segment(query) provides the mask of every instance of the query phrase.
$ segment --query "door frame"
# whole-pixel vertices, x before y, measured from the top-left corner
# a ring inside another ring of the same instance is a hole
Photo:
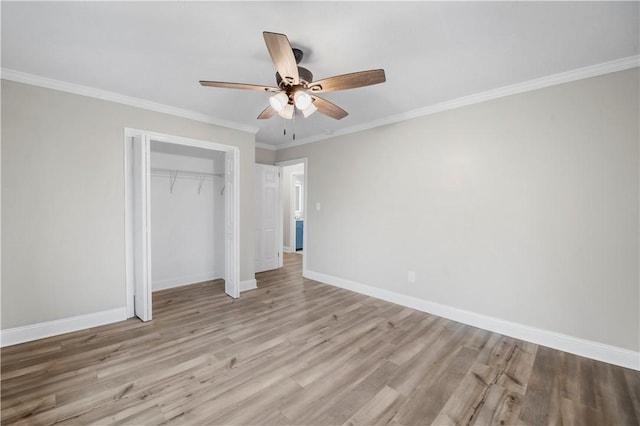
[[[133,188],[134,162],[132,157],[133,151],[132,141],[134,137],[168,143],[225,152],[225,179],[230,179],[233,184],[228,186],[225,202],[231,201],[232,205],[231,210],[225,206],[225,234],[229,233],[229,244],[225,243],[225,287],[228,280],[233,281],[234,293],[238,298],[240,283],[239,229],[239,190],[239,148],[231,145],[165,134],[151,131],[129,128],[124,128],[124,168],[125,200],[125,273],[127,318],[136,316],[134,301],[134,271],[136,267],[134,252],[135,237]],[[142,260],[145,264],[137,266],[150,270],[151,254],[151,247],[149,246],[147,256]],[[142,190],[141,197],[148,199],[150,186],[146,185]],[[148,280],[143,283],[147,292],[152,284],[150,275]],[[229,156],[232,167],[231,173],[227,176],[228,162]],[[150,165],[147,163],[146,178],[150,179],[149,173]],[[149,313],[152,301],[148,299]],[[148,152],[151,146],[146,146]]]
[[[305,173],[295,172],[291,174],[290,187],[290,207],[289,205],[290,240],[289,242],[291,246],[291,241],[293,241],[293,247],[290,247],[292,252],[297,252],[296,222],[295,215],[295,185],[296,177],[302,176],[304,177]],[[306,191],[306,187],[302,190],[303,202],[303,212],[304,210],[303,222],[306,218],[306,207],[304,204],[304,199]],[[303,254],[304,252],[304,231],[303,233]]]
[[[307,239],[308,235],[309,217],[308,195],[309,191],[308,182],[309,169],[307,156],[302,158],[276,162],[276,166],[280,167],[282,172],[283,167],[304,163],[304,189],[303,193],[304,215],[304,220],[303,245],[302,255],[303,265],[303,274],[307,269],[307,265],[308,243]],[[283,246],[283,235],[281,241],[281,253]],[[284,182],[283,178],[280,182]],[[295,229],[295,222],[294,225],[294,231]]]

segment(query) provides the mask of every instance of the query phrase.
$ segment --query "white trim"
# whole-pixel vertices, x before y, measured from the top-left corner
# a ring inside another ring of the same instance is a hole
[[[133,217],[132,213],[134,204],[133,201],[132,178],[132,153],[127,151],[131,149],[133,145],[128,139],[132,137],[125,128],[125,135],[123,140],[124,164],[124,197],[125,241],[125,286],[127,298],[127,303],[126,308],[127,314],[127,318],[131,318],[135,316],[134,301],[128,299],[132,298],[135,291],[133,287],[134,279],[134,262],[133,258],[134,248],[134,242],[133,233],[128,231],[133,229]]]
[[[109,310],[66,318],[34,324],[2,330],[0,330],[0,347],[4,347],[35,340],[90,328],[126,320],[127,318],[127,311],[126,306]]]
[[[227,153],[233,153],[233,165],[234,183],[233,200],[234,210],[233,230],[234,240],[233,247],[225,249],[225,259],[231,258],[235,259],[231,276],[235,277],[235,282],[239,282],[240,272],[240,263],[239,244],[240,232],[239,225],[240,219],[239,215],[240,179],[239,170],[240,158],[240,151],[238,147],[215,142],[177,136],[139,129],[124,128],[125,157],[131,155],[128,148],[129,139],[137,135],[141,135],[150,140],[155,141],[220,151]],[[125,256],[125,270],[127,298],[127,311],[130,316],[134,316],[135,309],[134,302],[134,294],[133,273],[135,266],[133,256],[133,238],[132,203],[127,201],[131,201],[131,187],[133,183],[130,175],[130,171],[127,167],[132,164],[130,160],[125,159],[124,181],[125,185]],[[225,268],[225,280],[229,271]],[[232,252],[234,256],[229,256]],[[149,284],[152,289],[153,285]]]
[[[284,223],[283,192],[284,184],[283,186],[284,172],[283,167],[275,165],[278,167],[279,188],[278,205],[278,218],[277,222],[279,235],[278,238],[278,248],[279,252],[278,257],[278,267],[281,268],[284,266],[284,255],[285,251],[284,242]]]
[[[152,292],[173,288],[200,283],[213,280],[222,279],[224,274],[217,271],[210,271],[210,272],[177,277],[152,282]]]
[[[454,109],[504,97],[580,80],[634,68],[640,66],[640,55],[628,57],[539,78],[498,88],[409,111],[358,125],[336,130],[330,135],[322,134],[275,146],[276,150],[286,149],[292,147],[311,143],[395,123]]]
[[[240,282],[239,286],[240,290],[240,292],[256,289],[258,288],[256,279],[251,279],[249,280],[245,280]]]
[[[640,54],[628,57],[614,60],[498,88],[433,105],[428,106],[354,126],[336,130],[330,135],[322,134],[279,145],[256,142],[255,147],[272,150],[279,150],[324,140],[428,115],[499,98],[602,75],[633,68],[640,66]],[[241,124],[220,119],[215,119],[208,115],[107,91],[48,78],[6,68],[1,68],[1,78],[8,80],[104,100],[132,106],[238,130],[255,134],[259,131],[258,127]]]
[[[303,277],[373,297],[393,303],[497,333],[604,362],[640,371],[640,353],[630,350],[559,333],[508,321],[432,302],[412,296],[406,295],[337,277],[304,269]]]
[[[290,229],[289,233],[290,239],[289,243],[293,243],[294,248],[293,253],[297,251],[297,220],[295,216],[296,209],[295,192],[295,186],[296,178],[302,176],[304,180],[305,172],[303,169],[303,173],[295,172],[291,173],[290,188],[289,192],[290,196],[289,217]],[[303,206],[303,214],[302,219],[304,224],[304,219],[307,213],[305,209],[306,206]],[[306,188],[303,188],[303,205],[304,203],[304,197],[306,192]],[[304,239],[304,230],[303,232],[303,241]],[[304,242],[303,247],[304,249]]]
[[[283,246],[283,251],[286,253],[291,253],[295,251],[296,250],[290,250],[292,249],[288,246]]]
[[[1,68],[1,78],[7,80],[65,92],[89,97],[149,110],[206,123],[220,126],[254,134],[258,133],[259,128],[254,126],[248,126],[240,123],[219,119],[215,119],[208,115],[188,110],[108,91],[44,77],[6,68]]]
[[[309,222],[309,208],[308,200],[309,186],[308,181],[309,171],[308,158],[306,157],[276,162],[276,166],[283,167],[304,163],[304,189],[303,194],[305,229],[303,233],[303,250],[302,254],[303,260],[303,271],[307,271],[308,241],[308,230],[310,229]],[[296,250],[291,250],[292,254],[296,252]]]
[[[276,146],[264,143],[256,142],[255,145],[256,148],[260,148],[269,150],[274,151],[278,150]]]

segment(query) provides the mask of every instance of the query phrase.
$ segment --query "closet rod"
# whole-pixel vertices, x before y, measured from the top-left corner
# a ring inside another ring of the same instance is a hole
[[[220,173],[197,172],[193,171],[183,170],[178,169],[158,168],[151,168],[150,170],[152,175],[157,176],[163,176],[186,177],[190,178],[197,179],[201,177],[224,177],[224,174]]]

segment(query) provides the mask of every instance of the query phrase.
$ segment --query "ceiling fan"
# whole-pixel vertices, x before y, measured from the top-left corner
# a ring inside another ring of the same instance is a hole
[[[304,53],[300,50],[292,48],[286,35],[268,32],[263,32],[264,39],[269,53],[277,71],[276,76],[277,87],[238,83],[211,81],[200,81],[201,86],[261,91],[275,94],[269,98],[270,105],[259,114],[258,119],[267,119],[277,114],[286,119],[294,118],[297,109],[306,117],[317,111],[332,118],[339,120],[347,116],[348,112],[316,94],[362,87],[382,83],[386,81],[384,70],[380,69],[356,72],[327,78],[313,82],[313,74],[308,69],[298,66]]]

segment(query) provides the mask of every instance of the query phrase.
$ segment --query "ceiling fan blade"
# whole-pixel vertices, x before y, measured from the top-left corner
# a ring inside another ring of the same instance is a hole
[[[314,93],[319,93],[337,91],[373,85],[385,82],[386,80],[385,74],[383,69],[378,69],[372,70],[351,73],[327,78],[312,83],[309,88]]]
[[[264,86],[258,85],[239,83],[222,82],[214,81],[200,81],[199,83],[203,86],[209,87],[213,87],[235,89],[250,90],[266,92],[277,92],[281,89],[274,87]]]
[[[339,120],[347,116],[348,114],[346,111],[336,105],[325,99],[317,96],[312,96],[314,106],[316,107],[319,112],[332,118]]]
[[[270,106],[269,106],[263,110],[258,116],[257,119],[268,119],[278,113]]]
[[[292,48],[286,35],[282,34],[267,32],[263,32],[264,39],[273,62],[282,79],[290,84],[294,85],[299,84],[299,74],[297,65]]]

